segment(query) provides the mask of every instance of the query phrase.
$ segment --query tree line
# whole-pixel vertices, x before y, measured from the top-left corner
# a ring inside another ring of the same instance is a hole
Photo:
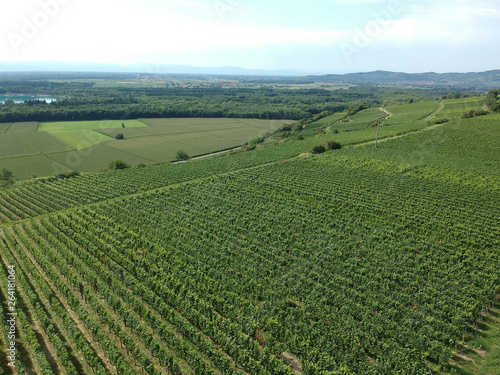
[[[324,111],[339,112],[354,108],[367,108],[389,102],[396,103],[410,100],[436,98],[444,93],[428,90],[407,90],[379,87],[355,87],[339,90],[313,89],[249,88],[198,87],[194,88],[172,87],[94,87],[93,83],[73,81],[63,82],[23,79],[0,79],[0,92],[33,93],[61,97],[56,102],[47,103],[42,100],[33,100],[17,104],[10,101],[0,105],[0,122],[43,121],[67,121],[117,119],[185,117],[214,117],[276,119],[292,119],[296,120],[312,117]]]

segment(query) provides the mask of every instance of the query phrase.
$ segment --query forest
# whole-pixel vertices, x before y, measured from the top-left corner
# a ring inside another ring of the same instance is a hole
[[[34,100],[16,104],[10,101],[0,105],[0,122],[47,121],[68,121],[116,119],[187,117],[213,117],[273,119],[290,119],[297,120],[311,117],[326,110],[334,113],[346,111],[353,105],[363,108],[416,101],[426,99],[436,99],[451,92],[449,87],[421,88],[362,86],[353,86],[336,90],[303,88],[295,89],[253,86],[248,79],[241,79],[236,87],[208,84],[191,87],[179,87],[169,83],[169,77],[162,79],[161,83],[148,86],[134,85],[115,87],[102,87],[96,84],[99,80],[110,79],[117,81],[138,78],[134,75],[118,74],[99,74],[87,75],[68,73],[58,77],[47,74],[28,74],[8,75],[4,73],[0,78],[0,94],[17,93],[55,96],[61,99],[50,103]],[[474,91],[463,89],[457,96],[474,95]],[[189,79],[182,77],[174,77],[176,81]],[[150,81],[159,77],[147,77],[143,79]],[[232,76],[227,82],[235,83]]]

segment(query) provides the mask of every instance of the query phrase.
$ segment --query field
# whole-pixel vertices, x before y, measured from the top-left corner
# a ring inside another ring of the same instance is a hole
[[[345,118],[339,114],[308,126],[313,130],[302,139],[271,140],[254,150],[175,164],[160,164],[111,172],[91,173],[64,180],[34,181],[0,193],[0,281],[0,300],[15,295],[17,368],[19,372],[53,374],[351,374],[456,374],[478,375],[498,373],[498,298],[500,290],[500,187],[498,114],[430,126],[422,121],[446,107],[447,101],[387,107],[393,115],[382,122],[380,133],[386,140],[373,148],[377,108],[363,111],[336,125],[340,132],[316,134],[323,125]],[[174,143],[191,133],[207,133],[207,144],[239,123],[213,122],[208,125],[191,118],[182,122],[191,132],[175,132],[169,120],[149,121],[148,127],[123,129],[132,144],[140,145],[143,130]],[[319,155],[306,155],[314,145],[338,139],[345,147]],[[0,323],[0,346],[7,347],[9,324],[5,319]],[[1,373],[10,374],[5,351],[0,354]],[[238,125],[243,130],[252,125],[267,128],[268,124],[257,122]],[[15,290],[6,282],[15,270]],[[94,149],[115,147],[113,142],[98,144]],[[4,302],[0,315],[5,317],[11,306]]]
[[[11,125],[6,131],[8,133],[30,132],[34,132],[38,130],[37,129],[39,124],[38,122],[16,122]]]
[[[35,176],[48,176],[74,170],[81,172],[92,172],[106,169],[110,160],[121,160],[132,165],[175,161],[178,150],[183,150],[191,157],[236,147],[244,144],[254,138],[275,130],[288,120],[279,121],[246,119],[195,119],[150,119],[128,120],[86,121],[39,123],[10,123],[0,124],[0,165],[14,172],[15,177],[19,179]],[[116,141],[115,137],[118,133],[122,133],[126,139]]]
[[[466,110],[479,110],[483,109],[484,98],[477,98],[473,97],[469,98],[457,100],[446,100],[444,103],[444,107],[436,117],[440,119],[446,118],[451,120],[459,118],[464,114]]]

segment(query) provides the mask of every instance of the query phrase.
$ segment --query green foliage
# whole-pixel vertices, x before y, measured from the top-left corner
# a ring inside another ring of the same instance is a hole
[[[21,287],[17,290],[33,322],[20,321],[28,343],[35,348],[37,362],[45,372],[44,351],[34,331],[42,328],[58,351],[57,364],[74,374],[71,362],[86,362],[79,368],[91,367],[104,374],[99,357],[106,356],[108,363],[126,374],[142,365],[147,373],[234,373],[235,362],[252,374],[293,375],[293,370],[278,357],[284,352],[300,358],[303,373],[390,374],[427,374],[426,360],[432,368],[447,367],[456,342],[464,337],[472,346],[473,326],[479,325],[481,338],[488,334],[482,313],[494,301],[499,288],[498,218],[499,210],[498,114],[462,120],[431,130],[418,129],[426,120],[380,127],[388,137],[394,129],[413,133],[387,142],[377,151],[372,145],[346,148],[314,158],[295,158],[318,142],[328,142],[329,136],[261,145],[249,156],[244,153],[177,164],[165,164],[114,172],[83,175],[74,179],[37,182],[2,192],[0,210],[0,251],[9,263],[16,259]],[[373,137],[373,128],[336,134],[335,139],[344,145],[358,143],[366,136]],[[7,279],[6,266],[1,266],[0,279]],[[62,349],[84,353],[80,356],[70,356]],[[392,117],[407,116],[406,109]],[[95,343],[103,350],[97,357]],[[4,283],[0,293],[6,296]]]
[[[304,127],[304,125],[299,123],[296,123],[292,125],[291,130],[292,133],[298,133],[302,131]]]
[[[311,152],[311,153],[316,154],[320,154],[325,152],[326,150],[325,146],[320,144],[315,146],[314,146]]]
[[[117,140],[121,140],[125,139],[124,135],[122,134],[124,133],[119,133],[115,135],[115,139]]]
[[[176,156],[177,156],[177,160],[181,161],[190,159],[189,158],[189,155],[184,151],[182,150],[178,150]]]
[[[342,147],[340,143],[333,140],[329,140],[327,143],[327,146],[328,150],[337,150],[342,148]]]
[[[447,123],[451,120],[448,118],[440,118],[436,119],[428,121],[428,125],[434,125]]]
[[[496,89],[498,90],[491,90],[488,94],[485,103],[491,111],[496,112],[500,112],[500,89]]]
[[[7,188],[13,185],[13,173],[5,168],[3,168],[0,174],[0,183],[2,188]]]
[[[113,170],[120,170],[130,168],[130,166],[124,162],[120,160],[112,160],[108,165],[108,169]]]
[[[444,95],[443,94],[442,99],[459,99],[461,96],[462,95],[458,92],[454,93],[450,92],[446,95]]]
[[[483,110],[477,110],[471,109],[467,111],[462,115],[462,117],[463,119],[474,118],[474,117],[483,116],[488,114],[488,112]]]
[[[248,144],[252,145],[256,145],[264,142],[267,137],[268,136],[259,136],[261,137],[256,137],[249,141]]]
[[[366,108],[367,107],[363,104],[354,104],[350,106],[349,107],[347,113],[348,116],[352,116]]]
[[[65,173],[61,173],[56,176],[57,179],[66,179],[79,176],[80,174],[79,172],[72,170],[70,170]]]

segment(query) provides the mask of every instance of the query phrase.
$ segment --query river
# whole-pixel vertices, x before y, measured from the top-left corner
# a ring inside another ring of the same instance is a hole
[[[48,103],[58,100],[56,99],[58,98],[47,96],[24,95],[0,95],[0,103],[5,103],[6,100],[12,100],[16,103],[21,103],[25,101],[32,100],[44,100]]]

